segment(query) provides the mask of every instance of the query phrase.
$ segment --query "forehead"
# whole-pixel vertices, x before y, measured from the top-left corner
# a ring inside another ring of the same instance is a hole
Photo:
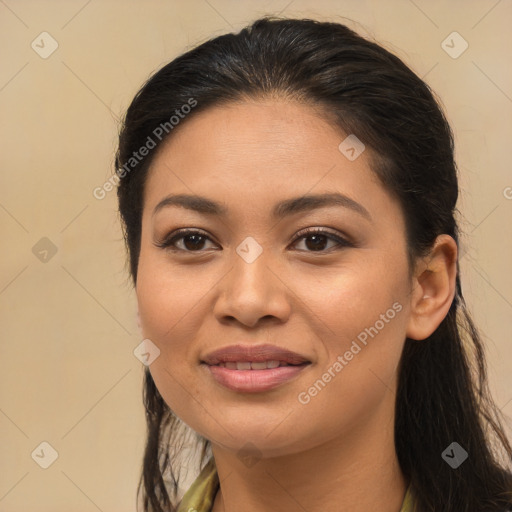
[[[338,192],[365,204],[377,204],[392,200],[370,167],[369,151],[365,149],[357,158],[350,160],[339,146],[348,136],[310,106],[283,100],[254,100],[213,107],[196,113],[184,122],[160,148],[152,163],[145,189],[144,209],[153,210],[166,194],[193,194],[216,198],[224,203],[231,203],[240,210],[256,212],[284,199],[312,193]]]
[[[300,155],[305,156],[314,148],[311,158],[317,158],[330,147],[332,155],[338,148],[337,141],[341,141],[344,135],[337,127],[329,123],[321,116],[319,110],[315,110],[310,106],[287,100],[262,100],[240,101],[212,107],[200,112],[195,112],[179,126],[177,131],[172,133],[157,156],[173,153],[175,161],[185,158],[206,165],[211,168],[232,166],[235,158],[237,167],[248,167],[257,162],[271,162],[277,158],[283,158],[285,163],[292,157]]]

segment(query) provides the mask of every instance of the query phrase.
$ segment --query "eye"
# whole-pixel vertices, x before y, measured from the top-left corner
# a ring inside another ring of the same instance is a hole
[[[194,249],[202,249],[205,240],[209,240],[209,237],[203,232],[198,230],[182,229],[154,245],[164,249],[170,249],[174,251],[195,252],[201,252]],[[183,241],[185,248],[176,246],[176,241]]]
[[[331,251],[324,251],[326,242],[327,241],[335,242],[334,248],[349,247],[354,245],[339,235],[323,229],[317,228],[306,228],[298,233],[296,238],[293,243],[294,244],[304,238],[304,240],[306,247],[314,249],[305,252],[329,252]],[[311,243],[307,244],[307,239],[309,239]]]
[[[182,229],[159,242],[155,243],[157,247],[174,251],[193,252],[203,252],[204,246],[206,241],[211,241],[208,235],[202,231],[189,229]],[[328,241],[334,242],[334,248],[347,247],[354,245],[341,236],[324,229],[316,228],[307,228],[299,232],[291,245],[295,245],[304,238],[308,249],[304,252],[328,252],[330,248],[326,251],[325,246]],[[181,248],[176,244],[182,242]],[[310,243],[306,242],[308,238]]]

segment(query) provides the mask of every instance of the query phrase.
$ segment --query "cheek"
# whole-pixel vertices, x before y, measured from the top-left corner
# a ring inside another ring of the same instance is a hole
[[[158,269],[142,260],[139,266],[137,285],[137,300],[143,337],[151,340],[160,349],[160,354],[149,367],[151,374],[156,386],[166,403],[176,415],[187,422],[190,413],[194,417],[192,400],[191,396],[198,396],[201,389],[197,389],[197,380],[194,375],[196,368],[196,354],[193,350],[194,333],[197,329],[198,316],[204,318],[200,311],[201,304],[200,300],[205,292],[192,281],[162,268]]]
[[[408,294],[407,267],[400,260],[400,255],[396,255],[395,266],[385,258],[365,259],[361,257],[343,267],[316,273],[315,277],[305,274],[294,280],[294,291],[300,298],[300,302],[308,306],[303,310],[312,312],[321,337],[326,340],[330,340],[329,347],[338,348],[355,338],[358,334],[378,322],[379,331],[393,332],[397,333],[404,329],[404,320]]]
[[[201,305],[201,300],[212,286],[208,281],[197,279],[197,272],[185,267],[178,269],[167,261],[165,256],[149,251],[142,250],[139,262],[136,292],[141,324],[144,336],[153,337],[157,340],[181,340],[181,337],[173,335],[185,323],[191,321],[198,316],[192,313]]]
[[[299,291],[318,320],[316,332],[323,345],[322,362],[318,371],[320,380],[310,382],[312,395],[305,389],[305,400],[311,398],[311,404],[307,405],[311,412],[322,407],[333,407],[333,414],[344,414],[350,410],[356,416],[366,408],[376,404],[388,390],[395,387],[396,371],[403,347],[408,319],[408,277],[405,257],[396,252],[371,260],[361,258],[358,262],[317,281],[317,285],[313,294],[311,287],[305,287]],[[328,381],[324,388],[321,383]]]
[[[198,320],[204,317],[204,312],[200,310],[204,303],[201,299],[213,285],[201,281],[191,268],[177,271],[164,255],[148,247],[151,242],[143,237],[137,272],[136,295],[142,336],[151,340],[160,349],[160,354],[148,368],[157,388],[166,403],[175,414],[187,423],[192,421],[195,429],[201,433],[201,425],[196,425],[193,418],[202,412],[196,410],[193,398],[199,394],[197,379],[194,375],[197,354],[191,351]]]

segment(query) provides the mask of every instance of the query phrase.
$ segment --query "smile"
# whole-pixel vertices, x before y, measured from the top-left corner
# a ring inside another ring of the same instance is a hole
[[[272,390],[289,382],[295,378],[308,367],[311,363],[306,363],[294,365],[276,360],[259,362],[226,362],[213,365],[203,364],[209,372],[209,375],[219,384],[232,391],[243,393],[259,393]]]
[[[227,368],[233,370],[260,370],[271,369],[286,366],[295,366],[283,361],[273,360],[258,362],[254,361],[248,362],[249,361],[231,362],[221,362],[213,366],[218,366]]]

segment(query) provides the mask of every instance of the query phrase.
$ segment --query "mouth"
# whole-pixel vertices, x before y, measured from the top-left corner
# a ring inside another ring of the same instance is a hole
[[[284,361],[274,360],[269,360],[267,361],[243,361],[231,362],[233,361],[220,362],[215,365],[211,365],[230,369],[231,370],[261,370],[272,369],[280,367],[291,366],[302,366],[311,363],[307,362],[300,364],[294,364],[288,363]]]
[[[307,358],[297,353],[271,345],[236,345],[217,350],[209,354],[201,360],[201,366],[206,367],[210,376],[219,384],[233,391],[248,393],[257,393],[271,390],[286,383],[295,378],[305,369],[313,363]]]
[[[212,366],[221,364],[232,363],[238,364],[249,363],[250,367],[239,368],[242,369],[264,369],[264,366],[258,367],[258,363],[264,363],[274,368],[283,365],[299,365],[310,361],[304,356],[298,353],[273,345],[249,345],[237,344],[218,349],[208,354],[202,358],[201,362]]]

